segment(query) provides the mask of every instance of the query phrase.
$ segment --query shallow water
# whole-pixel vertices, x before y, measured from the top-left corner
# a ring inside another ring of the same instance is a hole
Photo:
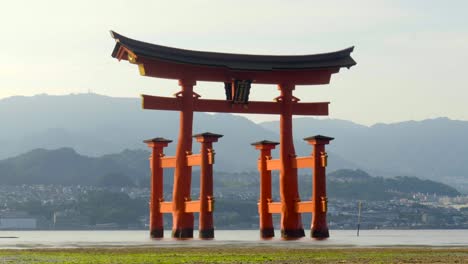
[[[308,248],[321,247],[376,247],[409,246],[468,247],[468,230],[361,230],[359,238],[356,235],[356,231],[350,230],[331,230],[329,239],[320,241],[314,240],[309,237],[294,241],[284,241],[278,238],[270,240],[260,240],[258,230],[215,230],[216,240],[204,241],[197,239],[178,241],[170,238],[170,231],[165,231],[165,238],[161,240],[151,240],[148,236],[150,232],[141,230],[133,231],[124,231],[0,231],[0,248],[69,248],[92,247],[172,247],[176,246],[180,247],[211,246],[233,246],[244,247],[259,246],[304,247]],[[276,231],[275,235],[279,236],[280,232]],[[194,237],[198,236],[196,231]]]

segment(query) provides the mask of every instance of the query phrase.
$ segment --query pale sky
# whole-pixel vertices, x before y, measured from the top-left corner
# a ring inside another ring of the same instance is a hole
[[[169,96],[178,91],[177,81],[143,77],[138,74],[137,67],[126,62],[118,62],[110,56],[114,45],[109,30],[140,40],[174,47],[197,50],[259,54],[311,54],[338,50],[355,45],[352,57],[359,63],[349,70],[344,69],[332,77],[331,84],[324,86],[298,86],[294,94],[303,101],[330,101],[330,118],[344,119],[367,125],[446,116],[453,119],[468,120],[468,82],[466,76],[468,57],[468,1],[431,1],[427,0],[399,1],[357,1],[268,0],[156,1],[62,1],[42,1],[0,0],[0,98],[19,95],[84,93],[90,91],[100,94],[119,97],[137,97],[141,94],[148,94]],[[194,90],[206,98],[223,98],[223,84],[199,82]],[[270,100],[279,94],[274,86],[253,85],[251,100]],[[269,120],[271,116],[248,116],[255,121]]]

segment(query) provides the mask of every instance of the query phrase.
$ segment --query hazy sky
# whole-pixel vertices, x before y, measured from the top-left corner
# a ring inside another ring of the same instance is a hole
[[[136,97],[140,94],[170,95],[178,91],[177,81],[151,78],[139,76],[137,67],[126,62],[118,62],[110,56],[114,45],[109,33],[111,29],[129,37],[153,43],[188,49],[241,53],[270,54],[309,54],[339,50],[354,45],[356,50],[351,54],[358,64],[349,70],[345,69],[333,76],[330,86],[298,86],[294,94],[304,101],[330,101],[330,117],[351,120],[363,124],[386,123],[413,119],[417,120],[445,116],[454,119],[468,120],[468,88],[466,75],[468,56],[468,1],[415,1],[356,1],[306,1],[244,0],[180,1],[62,1],[12,1],[0,0],[0,98],[16,95],[64,94],[88,92],[121,97]],[[224,93],[223,84],[199,82],[195,90],[205,98],[222,98]],[[270,100],[278,95],[277,87],[254,85],[251,100]],[[273,118],[257,116],[256,121]]]

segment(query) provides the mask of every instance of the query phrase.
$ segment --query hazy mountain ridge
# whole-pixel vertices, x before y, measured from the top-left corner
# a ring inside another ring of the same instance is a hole
[[[342,169],[327,174],[327,188],[330,197],[345,199],[380,200],[388,200],[396,197],[403,198],[411,198],[411,195],[415,193],[446,195],[451,196],[461,195],[455,188],[439,182],[428,180],[424,180],[416,177],[400,176],[388,178],[378,177],[373,177],[366,172],[361,170],[356,170]]]
[[[131,178],[133,182],[138,182],[140,178],[148,175],[149,171],[147,158],[150,153],[143,151],[134,151],[126,150],[118,154],[111,155],[107,155],[100,157],[88,157],[79,154],[71,148],[62,148],[54,150],[36,149],[18,156],[6,159],[0,161],[0,184],[14,185],[29,184],[79,185],[98,185],[100,179],[108,174],[116,173],[125,175]],[[130,159],[133,162],[123,162]]]
[[[301,138],[311,134],[307,131],[311,126],[321,134],[335,137],[334,141],[330,144],[329,149],[338,154],[343,158],[370,172],[375,175],[385,176],[400,175],[408,175],[445,182],[453,186],[461,187],[464,191],[468,191],[468,136],[468,121],[453,120],[446,118],[438,118],[419,121],[409,121],[390,124],[377,124],[369,127],[352,123],[348,121],[336,120],[322,120],[311,118],[296,118],[294,122],[294,134],[296,138]],[[262,126],[273,131],[277,130],[278,122],[264,122]]]
[[[142,187],[149,187],[149,167],[148,160],[149,152],[140,150],[125,150],[119,153],[97,157],[89,157],[81,155],[69,148],[61,148],[53,150],[36,149],[16,157],[0,160],[0,184],[7,185],[39,184],[52,185],[116,186],[129,186],[138,185]],[[396,177],[390,178],[374,177],[361,170],[342,169],[327,174],[327,179],[330,198],[382,200],[398,197],[409,197],[413,193],[425,193],[454,196],[459,195],[458,191],[451,187],[441,183],[428,180],[424,180],[414,177]],[[217,191],[225,194],[230,193],[245,193],[251,196],[257,196],[259,185],[259,175],[255,172],[238,173],[232,172],[226,172],[216,166],[214,184]],[[304,197],[311,197],[311,182],[310,172],[306,175],[300,175],[301,183],[299,187]],[[166,170],[165,177],[165,189],[172,190],[172,172]],[[276,173],[273,178],[273,195],[278,198],[278,176]],[[198,176],[199,172],[194,168],[193,187],[199,186]]]
[[[53,149],[69,147],[86,156],[98,156],[120,152],[125,149],[148,150],[141,140],[158,136],[174,140],[166,150],[166,155],[173,155],[176,144],[179,119],[178,112],[141,110],[140,98],[115,98],[93,94],[77,94],[61,96],[40,95],[29,97],[16,96],[0,100],[0,119],[2,126],[0,133],[0,159],[11,157],[38,148]],[[298,155],[310,155],[311,147],[301,139],[312,135],[321,134],[336,137],[328,147],[330,156],[329,171],[342,168],[363,169],[374,175],[382,176],[409,175],[441,181],[468,191],[468,121],[460,121],[441,118],[419,121],[410,121],[391,124],[377,124],[369,127],[343,120],[304,118],[294,118],[295,147]],[[278,121],[256,124],[244,117],[227,114],[215,114],[195,113],[194,133],[208,131],[225,135],[214,145],[217,155],[217,168],[226,171],[256,171],[256,163],[259,153],[249,144],[255,141],[266,139],[279,141]],[[193,151],[198,153],[199,145],[195,141]],[[277,158],[277,151],[272,155]]]
[[[37,148],[52,149],[67,147],[75,149],[78,153],[89,156],[99,156],[107,154],[117,153],[125,149],[148,149],[142,140],[155,137],[163,137],[174,140],[165,151],[169,156],[174,154],[178,134],[179,114],[173,111],[154,111],[141,109],[141,100],[137,98],[115,98],[93,94],[73,94],[62,96],[39,95],[30,97],[18,96],[0,100],[0,120],[4,129],[0,130],[0,159],[18,155]],[[258,151],[249,144],[263,139],[278,140],[277,134],[243,117],[227,114],[215,114],[195,113],[194,134],[207,131],[225,135],[214,145],[217,155],[217,166],[226,170],[242,171],[247,170],[256,170],[256,163],[258,156]],[[331,152],[330,163],[333,168],[353,168],[357,167]],[[297,141],[298,152],[302,149],[303,153],[310,154],[310,147],[305,142]],[[194,141],[193,151],[198,153],[200,145]]]

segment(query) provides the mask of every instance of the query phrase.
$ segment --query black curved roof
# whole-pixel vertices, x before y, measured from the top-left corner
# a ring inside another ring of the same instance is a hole
[[[355,65],[356,63],[350,55],[354,48],[352,47],[339,51],[321,54],[305,55],[254,55],[195,51],[168,47],[144,42],[128,38],[111,30],[111,35],[116,41],[116,45],[113,50],[112,57],[116,58],[121,47],[125,48],[139,57],[189,64],[229,68],[235,70],[259,70],[263,71],[274,70],[295,70],[333,68],[350,67]]]

